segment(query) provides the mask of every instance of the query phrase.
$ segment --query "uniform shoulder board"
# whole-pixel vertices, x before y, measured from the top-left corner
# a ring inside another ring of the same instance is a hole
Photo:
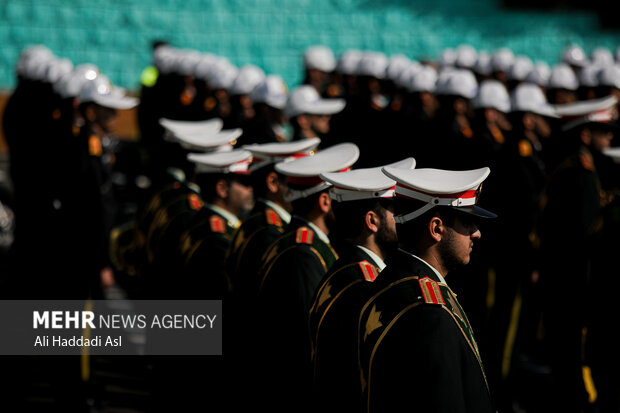
[[[197,211],[201,209],[202,208],[204,204],[202,200],[195,194],[190,194],[188,197],[188,203],[190,208]]]
[[[530,142],[524,139],[523,139],[519,141],[518,146],[519,155],[523,157],[528,157],[532,156],[533,150],[532,146]]]
[[[358,264],[365,279],[367,281],[373,282],[376,278],[378,276],[379,272],[376,266],[375,266],[366,260],[359,262]]]
[[[225,233],[226,231],[226,221],[221,217],[217,215],[213,215],[209,218],[209,222],[210,226],[212,232],[219,233]]]
[[[281,218],[273,209],[268,208],[266,209],[265,210],[265,214],[266,222],[270,225],[274,225],[279,227],[283,226]]]
[[[424,300],[427,304],[438,304],[445,305],[445,301],[441,292],[439,286],[435,281],[428,277],[423,278],[418,280],[422,293]]]
[[[102,144],[100,138],[96,135],[92,135],[88,137],[88,142],[89,154],[92,156],[100,157],[102,154]]]
[[[312,244],[314,236],[314,233],[310,228],[306,227],[301,227],[296,231],[295,242],[298,244]]]
[[[594,171],[595,169],[593,160],[591,154],[584,152],[580,151],[582,152],[579,152],[579,159],[581,166],[585,169],[590,171]]]

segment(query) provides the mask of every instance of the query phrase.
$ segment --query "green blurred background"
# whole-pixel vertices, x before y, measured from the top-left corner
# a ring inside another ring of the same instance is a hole
[[[302,81],[302,52],[308,45],[321,44],[331,47],[336,55],[349,48],[381,51],[387,54],[402,53],[413,59],[436,59],[443,49],[467,43],[479,50],[492,51],[501,47],[509,47],[516,53],[552,64],[559,61],[562,48],[571,43],[579,44],[588,53],[596,46],[608,47],[614,54],[620,43],[620,26],[605,25],[608,13],[599,1],[587,2],[590,9],[576,8],[572,2],[521,1],[513,3],[529,4],[530,8],[514,8],[509,0],[433,0],[210,0],[0,0],[0,89],[9,90],[15,85],[14,66],[19,53],[28,45],[45,44],[59,57],[69,58],[74,64],[94,63],[118,85],[137,92],[141,70],[151,62],[151,42],[160,39],[169,41],[173,46],[218,54],[228,58],[236,65],[254,63],[269,73],[280,74],[291,88]]]

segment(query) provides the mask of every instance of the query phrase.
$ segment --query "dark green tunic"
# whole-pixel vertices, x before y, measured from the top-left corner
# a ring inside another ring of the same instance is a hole
[[[359,331],[360,364],[362,371],[362,385],[368,412],[400,411],[481,413],[494,411],[479,354],[468,320],[456,297],[447,285],[440,283],[436,274],[426,263],[402,250],[390,258],[378,281],[372,284],[375,294],[365,305],[360,318]]]

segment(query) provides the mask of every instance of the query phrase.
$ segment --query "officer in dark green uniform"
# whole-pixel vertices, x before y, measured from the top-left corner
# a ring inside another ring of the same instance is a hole
[[[242,299],[248,299],[256,296],[258,289],[256,271],[267,248],[281,236],[291,219],[292,205],[283,198],[288,190],[284,176],[275,171],[274,167],[277,162],[287,161],[313,154],[320,142],[319,138],[298,141],[249,145],[243,147],[253,154],[250,170],[255,200],[255,206],[233,237],[231,247],[228,252],[227,263],[230,285],[235,295]]]
[[[99,293],[100,281],[109,284],[113,276],[109,256],[109,234],[114,221],[114,211],[113,207],[115,200],[111,188],[109,173],[110,164],[101,158],[105,154],[102,138],[114,131],[117,114],[117,110],[134,108],[138,104],[138,100],[124,95],[113,87],[108,78],[99,73],[94,79],[88,81],[82,86],[79,97],[80,103],[80,111],[85,122],[77,138],[80,158],[73,184],[78,188],[73,199],[69,201],[69,212],[74,214],[74,228],[77,232],[79,241],[75,245],[78,264],[76,277],[82,277],[85,283],[80,283],[84,288],[87,277],[89,281],[89,289],[95,298]]]
[[[189,151],[212,151],[222,145],[230,144],[238,135],[238,131],[229,131],[220,133],[222,121],[218,119],[206,121],[175,121],[163,118],[159,121],[166,131],[165,136],[171,147],[177,148],[165,159],[167,167],[160,175],[159,179],[153,183],[149,194],[141,204],[136,215],[136,220],[133,230],[133,241],[131,247],[133,265],[146,285],[146,294],[152,296],[160,283],[156,281],[158,274],[166,275],[162,273],[163,268],[159,267],[154,263],[160,239],[177,216],[197,211],[201,206],[199,186],[192,182],[195,165],[186,159]],[[163,263],[170,264],[165,259]]]
[[[320,142],[319,138],[296,141],[248,145],[243,147],[253,154],[250,173],[255,199],[255,205],[252,211],[244,220],[234,235],[227,256],[227,274],[231,291],[227,301],[228,338],[227,353],[236,370],[235,383],[243,388],[254,389],[254,378],[248,378],[247,367],[252,361],[253,353],[247,351],[247,344],[255,337],[257,324],[251,315],[255,307],[258,284],[257,272],[262,257],[270,245],[282,235],[291,220],[292,204],[284,199],[288,189],[285,176],[275,171],[275,163],[286,162],[305,156],[312,155]],[[242,404],[254,399],[250,397],[246,400],[239,400]]]
[[[259,288],[256,308],[254,314],[262,329],[255,337],[260,359],[259,372],[269,368],[276,382],[269,382],[262,392],[263,402],[272,409],[279,411],[298,409],[300,404],[307,409],[310,380],[310,347],[307,328],[307,318],[312,296],[320,280],[338,257],[330,237],[334,222],[330,198],[327,191],[331,185],[320,178],[319,173],[346,170],[358,159],[359,151],[355,144],[344,143],[319,151],[315,155],[276,164],[276,171],[288,177],[289,191],[285,198],[293,204],[293,216],[286,233],[267,250],[258,274]]]
[[[409,170],[386,167],[382,170],[396,182],[395,218],[398,237],[402,250],[388,258],[386,267],[372,286],[374,294],[363,307],[359,322],[359,348],[365,406],[368,412],[397,411],[408,405],[415,410],[426,412],[494,412],[479,352],[471,327],[463,310],[444,278],[450,271],[468,264],[474,241],[482,236],[474,221],[480,217],[496,217],[476,204],[481,184],[491,171],[487,168],[463,171],[451,171],[432,169]]]
[[[253,207],[254,199],[248,167],[251,161],[251,152],[241,149],[201,154],[190,154],[187,158],[197,165],[196,180],[201,189],[201,193],[204,204],[188,221],[179,237],[175,237],[180,259],[180,269],[188,284],[183,291],[198,298],[223,299],[228,293],[226,266],[226,257],[233,235],[240,225],[242,220]]]
[[[318,411],[351,411],[354,406],[361,408],[361,397],[357,351],[357,327],[359,312],[365,300],[366,284],[373,281],[385,266],[384,259],[398,247],[392,205],[395,182],[383,174],[380,167],[321,174],[322,179],[334,185],[329,194],[334,202],[333,207],[340,233],[344,240],[340,249],[339,258],[325,275],[315,292],[309,314],[310,337],[312,344],[314,402]],[[392,167],[413,168],[416,162],[412,157],[391,165]]]
[[[599,293],[591,290],[593,257],[595,242],[600,237],[603,208],[614,198],[609,196],[618,181],[618,172],[613,172],[615,164],[602,153],[611,143],[617,115],[615,108],[617,101],[615,97],[610,96],[603,98],[556,106],[557,113],[562,117],[565,145],[570,145],[570,154],[558,167],[551,176],[546,192],[547,202],[543,211],[542,242],[543,261],[541,275],[542,288],[544,297],[543,318],[545,325],[545,341],[554,384],[551,403],[558,411],[575,412],[588,408],[594,397],[592,382],[589,373],[590,361],[584,358],[583,341],[588,338],[588,325],[597,320],[588,317],[599,304]],[[587,299],[589,292],[596,298],[591,302]]]

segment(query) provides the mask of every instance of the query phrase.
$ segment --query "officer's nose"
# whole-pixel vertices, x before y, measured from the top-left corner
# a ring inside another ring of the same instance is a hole
[[[481,232],[479,228],[475,225],[472,225],[470,236],[471,239],[480,239],[481,237]]]

